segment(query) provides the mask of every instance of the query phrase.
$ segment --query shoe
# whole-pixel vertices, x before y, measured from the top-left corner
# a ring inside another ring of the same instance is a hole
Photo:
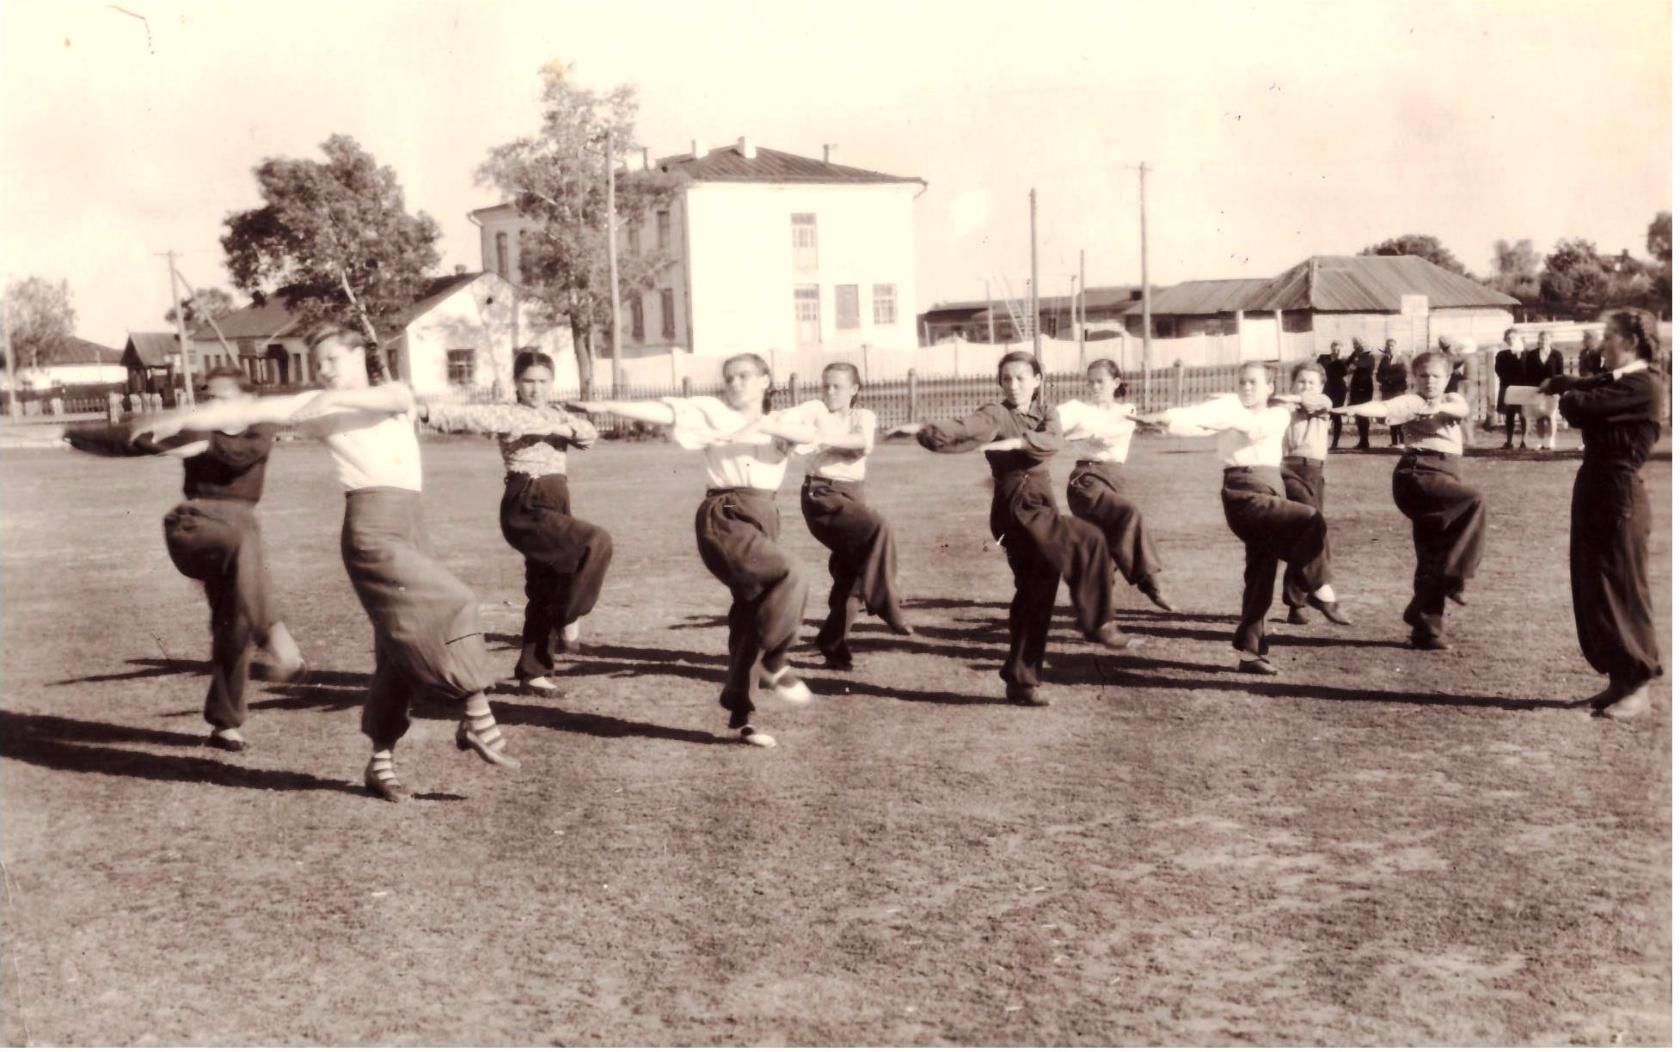
[[[520,692],[545,697],[555,698],[564,696],[565,690],[545,675],[532,677],[516,676]]]
[[[1446,598],[1461,607],[1466,607],[1468,604],[1462,587],[1447,593]]]
[[[1240,659],[1236,670],[1241,673],[1266,676],[1275,676],[1279,674],[1275,666],[1264,657]]]
[[[1602,690],[1586,698],[1567,703],[1567,707],[1589,707],[1596,711],[1603,708],[1622,697],[1627,691],[1619,684],[1613,681]]]
[[[1344,626],[1352,624],[1351,620],[1340,611],[1339,602],[1322,600],[1310,594],[1306,598],[1306,603],[1321,612],[1326,619],[1335,624]]]
[[[1513,450],[1514,448],[1512,441],[1507,440],[1501,448],[1504,450]]]
[[[1407,604],[1402,614],[1402,621],[1414,629],[1421,629],[1423,625],[1416,600],[1415,599]]]
[[[1019,685],[1011,684],[1006,689],[1006,701],[1012,704],[1025,707],[1047,707],[1051,704],[1048,697],[1040,685]]]
[[[1128,650],[1138,646],[1141,641],[1138,637],[1127,635],[1116,622],[1110,621],[1101,626],[1091,640],[1111,649]]]
[[[1612,702],[1596,710],[1594,714],[1597,718],[1626,720],[1642,716],[1648,713],[1651,706],[1648,685],[1641,684]]]
[[[777,744],[776,739],[769,734],[756,730],[751,724],[741,727],[739,732],[741,741],[746,744],[764,748],[774,748]]]
[[[806,704],[813,700],[813,695],[809,688],[794,672],[791,666],[785,666],[773,676],[766,672],[760,674],[759,686],[771,689],[779,699],[792,704]]]
[[[493,721],[486,727],[474,730],[472,726],[473,717],[466,717],[458,725],[456,740],[457,748],[462,751],[474,751],[483,760],[491,765],[509,769],[520,769],[520,761],[505,754],[505,740],[498,725]]]
[[[1177,608],[1157,587],[1141,589],[1143,595],[1154,605],[1161,610],[1167,612],[1176,612]]]
[[[411,795],[408,789],[398,780],[391,762],[388,758],[382,762],[378,757],[370,760],[364,775],[364,784],[371,794],[389,802],[400,803]]]
[[[233,729],[218,729],[212,731],[205,744],[213,748],[236,753],[250,750],[250,743],[240,736],[238,731]]]
[[[1446,652],[1452,649],[1451,645],[1441,637],[1437,635],[1414,632],[1410,638],[1410,645],[1414,650],[1427,651]]]
[[[251,677],[261,681],[280,683],[293,683],[303,678],[310,671],[307,660],[300,660],[294,664],[284,665],[261,659],[253,659],[249,667]]]
[[[825,668],[835,671],[852,671],[854,667],[853,658],[849,650],[843,649],[830,650],[818,648]]]
[[[892,633],[901,636],[912,636],[916,635],[914,627],[904,620],[900,614],[895,612],[882,618]]]
[[[1310,619],[1304,613],[1300,607],[1291,606],[1285,619],[1287,623],[1294,625],[1306,625],[1310,623]]]

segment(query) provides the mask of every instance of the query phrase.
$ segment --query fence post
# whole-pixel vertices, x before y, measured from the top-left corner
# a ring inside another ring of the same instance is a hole
[[[692,397],[692,378],[686,375],[681,378],[680,386],[683,398],[687,399]]]
[[[1175,361],[1173,367],[1173,406],[1180,406],[1184,405],[1184,367],[1181,359]]]
[[[918,394],[918,380],[916,370],[912,367],[907,371],[908,391],[908,414],[907,422],[912,422],[919,419],[918,406],[919,399]]]
[[[799,404],[799,399],[797,389],[797,372],[790,372],[788,377],[787,386],[788,397],[790,406]]]

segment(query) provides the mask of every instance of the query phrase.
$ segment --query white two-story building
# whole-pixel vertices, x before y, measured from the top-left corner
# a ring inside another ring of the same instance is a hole
[[[926,188],[926,182],[757,147],[743,138],[733,145],[660,159],[654,167],[677,178],[678,186],[671,199],[620,230],[620,252],[632,256],[655,252],[672,258],[649,292],[627,292],[620,314],[626,359],[678,350],[713,358],[744,351],[843,353],[866,347],[907,351],[917,347],[913,202]],[[520,231],[531,225],[509,203],[471,213],[480,228],[484,270],[518,280]]]

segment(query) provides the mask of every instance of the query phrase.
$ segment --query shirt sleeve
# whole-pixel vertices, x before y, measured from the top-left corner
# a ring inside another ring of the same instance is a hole
[[[865,441],[861,452],[865,455],[872,453],[877,429],[877,418],[873,411],[866,409],[856,409],[853,419],[852,432],[861,435]]]
[[[247,468],[265,459],[270,455],[278,428],[273,425],[258,425],[236,435],[232,435],[216,432],[209,435],[209,447],[204,454],[229,467],[238,470]]]
[[[1194,406],[1173,408],[1164,411],[1162,415],[1169,434],[1185,437],[1201,436],[1208,432],[1234,429],[1245,430],[1251,425],[1246,413],[1236,395],[1222,395]]]
[[[706,396],[687,398],[673,396],[659,399],[672,409],[675,418],[671,432],[673,440],[682,448],[689,450],[699,450],[706,447],[708,434],[717,429],[712,421],[715,414],[707,411],[722,404],[717,399]]]
[[[917,433],[917,440],[925,448],[937,453],[954,453],[965,452],[996,439],[1001,429],[1002,406],[994,403],[983,406],[964,418],[929,422]]]
[[[1567,392],[1560,399],[1559,408],[1566,420],[1572,425],[1653,420],[1658,418],[1661,395],[1661,385],[1649,371],[1622,376],[1607,383],[1585,384]]]
[[[1057,420],[1064,433],[1079,426],[1084,421],[1085,407],[1083,403],[1077,400],[1069,400],[1056,406],[1054,412]]]
[[[1037,425],[1023,429],[1021,436],[1024,448],[1029,451],[1047,458],[1065,448],[1066,444],[1062,429],[1054,412],[1046,411]]]

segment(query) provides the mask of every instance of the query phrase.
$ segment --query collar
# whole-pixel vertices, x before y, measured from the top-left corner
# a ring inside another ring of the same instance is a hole
[[[1629,374],[1649,370],[1650,363],[1646,360],[1641,358],[1635,358],[1631,363],[1610,371],[1610,375],[1617,379]]]

